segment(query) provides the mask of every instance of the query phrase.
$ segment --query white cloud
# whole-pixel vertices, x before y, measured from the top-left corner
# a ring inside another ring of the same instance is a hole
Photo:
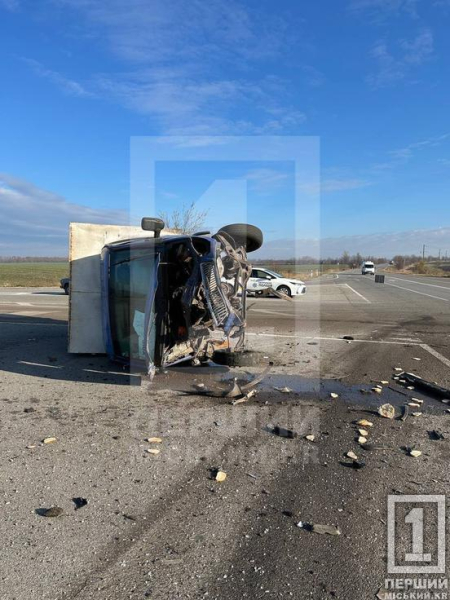
[[[265,168],[261,168],[257,169],[254,169],[246,173],[243,178],[249,181],[254,190],[261,193],[269,193],[281,187],[285,183],[289,176],[287,173],[275,169]]]
[[[17,10],[20,6],[20,4],[19,0],[0,0],[0,8],[3,8],[9,11],[13,11]]]
[[[2,216],[0,223],[0,237],[3,243],[0,252],[4,255],[24,255],[35,256],[43,254],[65,256],[68,252],[68,226],[71,221],[78,222],[125,224],[130,221],[125,211],[103,210],[90,208],[86,206],[69,202],[62,196],[42,189],[25,180],[6,174],[0,174],[0,208]]]
[[[367,15],[374,20],[378,21],[394,15],[395,16],[405,13],[413,17],[417,17],[417,13],[416,10],[419,0],[352,0],[348,6],[350,12]]]
[[[285,259],[304,256],[312,256],[317,258],[340,257],[345,250],[354,255],[359,252],[364,256],[377,256],[390,258],[398,254],[418,254],[423,243],[432,248],[450,248],[450,227],[428,230],[414,230],[399,232],[385,232],[374,234],[324,238],[323,239],[277,240],[265,242],[261,249],[255,253],[255,258],[276,259]]]
[[[329,193],[347,191],[363,188],[374,184],[370,181],[357,178],[326,178],[321,180],[321,182],[316,184],[300,184],[299,189],[308,194]]]
[[[68,78],[55,71],[48,69],[36,60],[23,57],[21,60],[29,66],[37,76],[47,79],[57,86],[64,92],[70,95],[82,97],[88,97],[93,96],[92,92],[88,91],[85,87],[78,82]]]
[[[414,157],[415,153],[428,147],[436,147],[450,138],[450,133],[445,133],[438,136],[434,136],[415,142],[403,147],[392,150],[388,152],[389,160],[385,162],[376,164],[372,166],[372,170],[383,170],[392,169],[408,162]]]
[[[298,127],[306,118],[302,111],[290,105],[285,82],[270,74],[271,69],[278,70],[277,62],[292,42],[292,24],[277,16],[266,19],[263,11],[251,8],[233,0],[212,0],[205,2],[181,0],[175,2],[130,0],[49,0],[66,15],[69,8],[84,17],[86,36],[99,39],[126,67],[111,73],[91,74],[88,89],[99,96],[111,98],[131,110],[149,116],[164,134],[198,135],[281,133]],[[318,84],[320,73],[310,71],[309,78]],[[264,60],[265,74],[262,78],[260,65]],[[251,118],[240,118],[240,114],[252,114]],[[49,78],[56,74],[49,70]]]
[[[374,88],[379,88],[388,86],[396,83],[409,77],[413,68],[421,65],[431,58],[434,52],[433,35],[430,29],[423,29],[412,41],[404,40],[400,40],[394,52],[389,48],[385,40],[378,41],[373,47],[371,51],[371,55],[375,60],[377,64],[377,68],[376,72],[370,74],[367,78],[368,83]]]
[[[325,77],[323,73],[313,66],[309,65],[305,65],[301,68],[303,72],[306,84],[313,88],[322,86],[325,82]]]
[[[237,58],[252,60],[277,56],[289,40],[287,23],[279,16],[266,21],[258,8],[251,9],[234,0],[210,0],[206,2],[181,0],[170,2],[163,0],[154,0],[147,2],[139,0],[52,0],[58,6],[72,8],[83,15],[90,30],[89,34],[106,39],[111,50],[121,58],[131,62],[152,65],[175,61],[196,68],[204,64],[214,65],[225,60],[233,61]]]

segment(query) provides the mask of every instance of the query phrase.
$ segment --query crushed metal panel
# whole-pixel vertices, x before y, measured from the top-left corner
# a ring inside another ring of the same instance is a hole
[[[113,242],[133,238],[143,238],[153,237],[153,232],[143,230],[139,227],[80,223],[71,223],[69,229],[70,292],[69,301],[69,343],[68,352],[73,353],[103,354],[106,352],[104,344],[102,326],[101,285],[101,251],[105,245]],[[176,235],[169,230],[165,230],[162,235]]]

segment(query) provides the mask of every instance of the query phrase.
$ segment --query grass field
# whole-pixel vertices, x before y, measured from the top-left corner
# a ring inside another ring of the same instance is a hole
[[[386,268],[386,271],[393,273],[397,273],[409,275],[417,275],[435,277],[450,277],[450,261],[442,261],[438,262],[436,261],[428,263],[421,261],[421,262],[410,265],[403,269],[398,270],[394,266]]]
[[[69,263],[60,262],[56,263],[30,262],[28,263],[0,263],[0,286],[9,287],[46,287],[59,286],[61,278],[69,276]]]
[[[59,286],[61,278],[69,276],[69,263],[59,262],[56,263],[30,262],[28,263],[0,263],[0,286],[7,287],[46,287]],[[345,265],[329,265],[311,264],[301,265],[283,264],[271,265],[269,261],[265,266],[274,271],[282,274],[288,277],[298,277],[304,279],[309,279],[325,273],[340,271],[348,267]]]

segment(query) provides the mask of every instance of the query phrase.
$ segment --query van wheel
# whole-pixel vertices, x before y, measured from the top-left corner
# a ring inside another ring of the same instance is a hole
[[[263,242],[263,233],[258,227],[248,224],[233,224],[222,227],[217,234],[224,232],[228,235],[231,236],[238,246],[243,246],[248,253],[252,252],[260,248]]]

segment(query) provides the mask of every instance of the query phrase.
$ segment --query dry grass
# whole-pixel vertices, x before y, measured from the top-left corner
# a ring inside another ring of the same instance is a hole
[[[421,261],[410,265],[402,269],[398,269],[394,266],[387,267],[385,270],[390,273],[410,275],[417,275],[433,277],[450,277],[450,263],[426,263]]]

